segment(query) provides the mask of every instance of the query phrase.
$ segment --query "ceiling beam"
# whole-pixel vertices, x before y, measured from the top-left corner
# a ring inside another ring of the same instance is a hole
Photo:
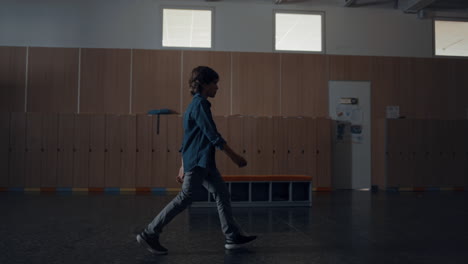
[[[353,5],[356,1],[357,0],[345,0],[345,4],[344,5],[345,7],[349,7]]]
[[[437,0],[409,0],[405,2],[407,3],[403,3],[403,5],[400,1],[400,5],[405,13],[416,13],[425,8],[436,1]]]

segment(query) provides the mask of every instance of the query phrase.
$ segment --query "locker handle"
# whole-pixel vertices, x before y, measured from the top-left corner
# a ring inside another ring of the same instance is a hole
[[[170,151],[168,148],[167,150],[168,154]]]
[[[316,150],[316,154],[319,154],[321,152],[318,150]]]
[[[123,149],[120,149],[120,152],[123,153]]]
[[[57,148],[57,152],[60,152],[62,150],[59,148]]]
[[[104,152],[108,152],[108,149],[105,149]]]
[[[247,153],[246,152],[245,148],[243,151],[243,154]]]
[[[262,152],[258,149],[257,152],[259,154]]]
[[[155,152],[155,150],[153,149],[150,151]]]
[[[276,152],[276,150],[273,150],[273,154],[277,153]]]
[[[90,147],[89,152],[92,152],[92,149]]]
[[[77,151],[76,148],[73,148],[72,151],[75,152]]]
[[[301,153],[304,154],[306,152],[303,150],[301,150]]]
[[[139,149],[136,149],[136,152],[139,152]]]
[[[287,153],[290,154],[291,151],[288,149]]]
[[[44,152],[46,150],[43,148],[41,148],[41,152]]]

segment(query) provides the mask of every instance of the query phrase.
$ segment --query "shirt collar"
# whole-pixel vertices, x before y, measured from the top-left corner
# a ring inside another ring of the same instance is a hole
[[[198,98],[202,100],[206,100],[207,101],[209,106],[211,106],[211,104],[209,100],[208,100],[199,93],[196,93],[194,96],[194,98]]]

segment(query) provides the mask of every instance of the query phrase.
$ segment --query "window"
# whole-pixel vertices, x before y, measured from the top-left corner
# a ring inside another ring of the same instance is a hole
[[[277,11],[275,14],[275,50],[288,51],[300,51],[319,52],[323,52],[323,14],[317,13],[303,13],[281,12]]]
[[[435,55],[442,56],[468,56],[468,22],[458,21],[450,21],[434,20],[435,51]]]
[[[177,9],[163,8],[163,30],[162,43],[163,47],[178,47],[201,48],[212,48],[212,10],[208,9]]]

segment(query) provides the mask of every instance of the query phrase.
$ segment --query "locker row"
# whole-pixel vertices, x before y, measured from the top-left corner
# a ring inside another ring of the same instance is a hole
[[[171,115],[152,116],[144,115],[15,113],[1,113],[0,145],[1,149],[0,168],[0,187],[124,187],[180,187],[174,180],[180,166],[180,155],[179,150],[183,136],[181,116]],[[330,177],[330,123],[328,119],[230,116],[214,118],[219,131],[234,150],[245,157],[249,164],[244,168],[237,168],[224,153],[217,151],[217,164],[221,173],[228,175],[245,175],[300,174],[314,176],[315,186],[329,187]]]
[[[386,120],[386,146],[387,186],[392,187],[459,187],[468,186],[468,140],[466,135],[468,135],[468,120]]]

